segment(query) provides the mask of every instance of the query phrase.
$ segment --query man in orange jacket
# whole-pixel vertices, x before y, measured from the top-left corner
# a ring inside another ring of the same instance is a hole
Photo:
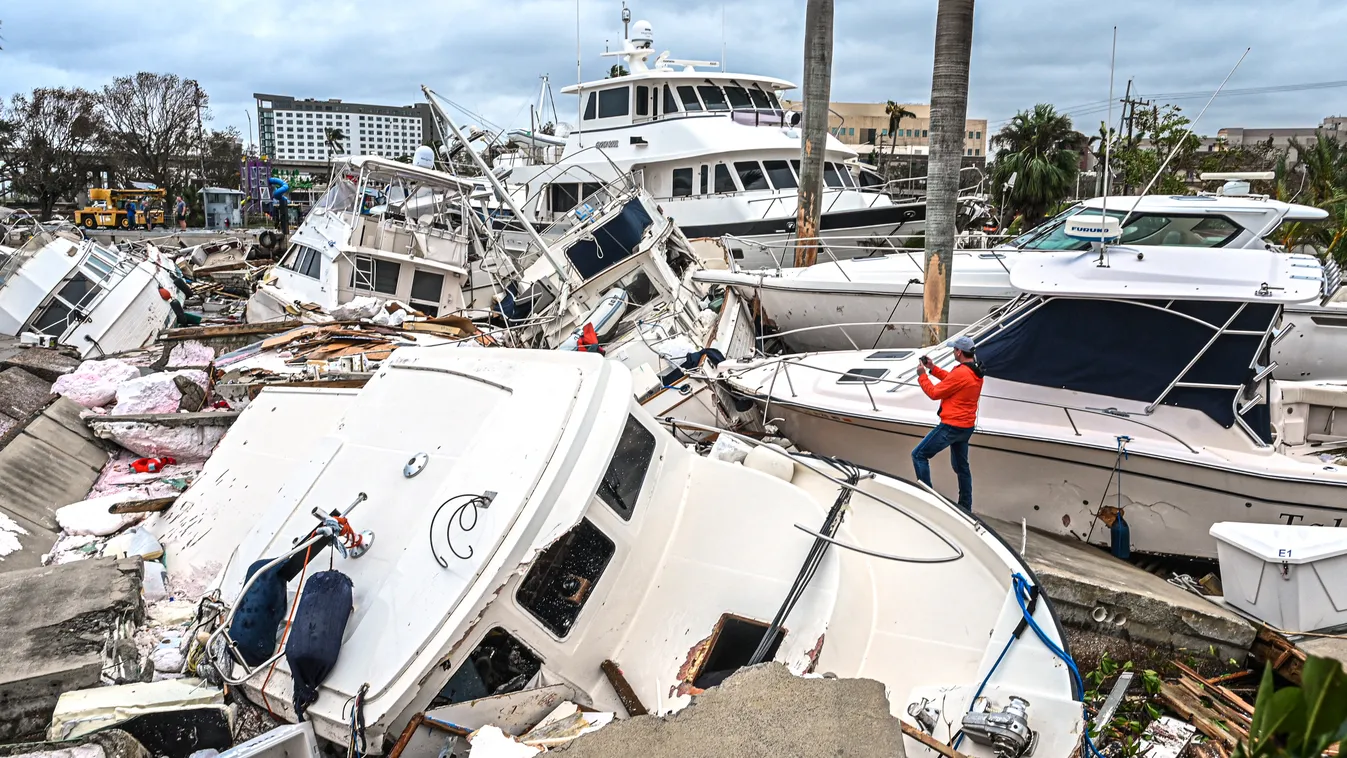
[[[927,486],[931,485],[929,460],[945,448],[950,449],[952,467],[958,480],[958,506],[972,512],[972,478],[969,463],[969,441],[974,431],[984,372],[975,355],[975,342],[969,337],[960,335],[949,342],[958,363],[953,370],[945,371],[935,365],[924,355],[918,368],[918,383],[927,396],[940,402],[938,413],[941,421],[913,450],[912,458],[917,478]],[[940,383],[934,383],[927,375],[928,370]]]

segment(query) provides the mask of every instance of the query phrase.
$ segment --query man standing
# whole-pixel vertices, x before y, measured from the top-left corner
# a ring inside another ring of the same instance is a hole
[[[918,368],[918,383],[929,398],[941,401],[938,412],[941,422],[913,449],[912,458],[917,477],[924,484],[931,486],[929,460],[945,448],[950,448],[951,461],[958,483],[958,506],[972,513],[972,478],[969,463],[969,441],[976,425],[977,410],[985,372],[975,356],[975,343],[969,336],[960,335],[949,342],[958,363],[953,370],[944,371],[923,355]],[[928,371],[939,383],[933,383],[927,375]]]
[[[186,230],[187,226],[187,207],[184,199],[180,196],[176,196],[174,211],[176,225],[178,226],[179,230]]]

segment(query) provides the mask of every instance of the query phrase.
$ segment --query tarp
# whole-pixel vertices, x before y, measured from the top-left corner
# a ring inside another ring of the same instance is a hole
[[[1229,328],[1233,330],[1263,332],[1279,312],[1274,304],[1193,301],[1157,302],[1054,298],[1001,331],[983,338],[976,349],[988,375],[999,379],[1134,400],[1149,403],[1159,397],[1177,376],[1184,382],[1239,385],[1249,379],[1262,336],[1225,334],[1218,338],[1197,363],[1185,373],[1185,367],[1242,304],[1243,310]],[[1179,387],[1169,392],[1162,404],[1200,410],[1227,428],[1235,423],[1234,405],[1236,390]],[[1265,433],[1254,420],[1266,426],[1266,413],[1251,412],[1246,420],[1261,436]]]
[[[647,228],[652,224],[653,220],[638,199],[631,199],[623,208],[619,214],[594,230],[591,237],[578,241],[566,250],[567,257],[573,263],[583,279],[588,280],[634,254]]]

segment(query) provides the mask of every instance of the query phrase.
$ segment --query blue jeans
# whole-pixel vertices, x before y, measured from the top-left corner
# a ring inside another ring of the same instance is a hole
[[[931,486],[929,459],[949,447],[952,467],[958,480],[958,506],[972,513],[972,479],[968,456],[969,452],[969,441],[975,428],[962,428],[940,423],[914,448],[911,455],[917,479],[928,486]]]

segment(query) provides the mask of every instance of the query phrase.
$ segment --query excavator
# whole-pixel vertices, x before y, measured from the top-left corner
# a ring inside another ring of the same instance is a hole
[[[90,206],[75,211],[75,223],[87,229],[111,228],[126,229],[143,227],[149,229],[165,226],[165,189],[119,189],[93,188],[89,190]],[[127,201],[134,201],[136,208],[135,218],[129,218],[126,208]]]

